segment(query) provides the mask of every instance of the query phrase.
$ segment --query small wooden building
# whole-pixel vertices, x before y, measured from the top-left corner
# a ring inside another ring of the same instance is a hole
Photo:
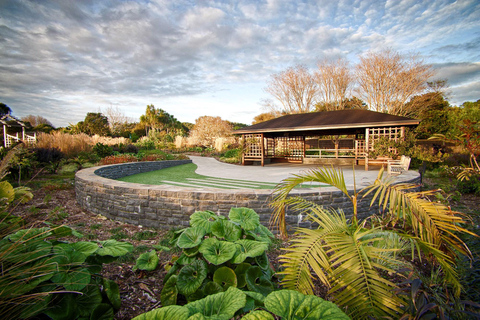
[[[3,126],[3,144],[6,149],[11,146],[17,142],[25,142],[27,143],[36,141],[36,133],[34,132],[32,133],[26,132],[26,127],[25,123],[20,120],[9,114],[7,114],[0,117],[0,122]]]
[[[364,164],[368,171],[368,165],[383,159],[369,159],[368,154],[373,148],[374,142],[381,137],[387,137],[394,140],[403,139],[406,127],[413,127],[419,124],[419,120],[366,110],[354,109],[352,110],[344,110],[287,115],[237,130],[233,133],[241,135],[244,148],[242,164],[258,161],[263,164],[274,161],[284,161],[301,163],[346,165],[351,164]]]

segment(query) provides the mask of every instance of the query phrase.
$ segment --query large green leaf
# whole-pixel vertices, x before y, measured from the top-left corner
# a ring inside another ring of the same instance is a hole
[[[75,300],[77,307],[77,311],[80,315],[85,316],[89,316],[93,311],[102,301],[102,295],[100,290],[98,286],[91,283],[80,291],[83,294],[78,295]]]
[[[132,251],[133,249],[133,245],[129,243],[117,241],[117,240],[110,239],[105,241],[98,241],[99,247],[95,253],[101,256],[106,256],[119,257],[124,255]]]
[[[207,266],[205,261],[201,260],[195,260],[192,264],[184,266],[180,271],[178,275],[177,282],[177,287],[180,293],[186,296],[193,294],[194,292],[198,290],[207,276]]]
[[[231,208],[229,215],[229,219],[235,223],[239,225],[245,230],[249,231],[250,230],[254,230],[258,227],[260,223],[258,214],[252,209],[242,207],[238,208]]]
[[[153,310],[140,315],[131,320],[187,320],[189,317],[189,311],[186,307],[182,306],[172,305],[167,306]]]
[[[247,263],[239,263],[235,269],[235,273],[237,277],[237,287],[239,288],[243,288],[246,284],[246,272],[251,266],[251,264]]]
[[[217,283],[212,281],[209,281],[204,285],[203,290],[203,291],[206,296],[209,295],[218,293],[224,291],[222,286],[221,285]]]
[[[0,203],[1,205],[3,199],[4,201],[4,203],[10,203],[14,200],[15,196],[14,188],[13,187],[9,182],[5,181],[0,181]]]
[[[191,315],[198,313],[204,315],[207,319],[228,320],[232,318],[238,310],[244,307],[246,302],[246,296],[242,291],[234,287],[230,287],[227,291],[211,295],[199,300],[186,304],[185,306],[189,311]]]
[[[177,280],[177,276],[172,274],[164,284],[163,288],[161,292],[161,301],[163,306],[167,306],[176,304],[178,292],[177,285],[176,287]]]
[[[204,240],[200,246],[199,250],[207,261],[215,265],[219,265],[228,261],[233,257],[236,251],[236,246],[232,243],[224,241],[220,241],[215,238],[209,238]]]
[[[242,316],[241,320],[274,320],[274,318],[271,314],[264,310],[256,310],[246,314],[243,318]]]
[[[45,312],[51,319],[56,320],[70,320],[75,318],[76,314],[75,315],[76,307],[75,299],[79,294],[67,293],[66,294],[62,294],[60,300],[55,304],[50,306]]]
[[[256,266],[253,266],[246,271],[246,281],[248,289],[255,292],[260,293],[265,296],[266,296],[274,290],[273,284],[263,273],[260,267]]]
[[[104,303],[102,303],[97,306],[96,307],[91,314],[90,317],[91,320],[95,319],[96,320],[113,320],[114,318],[114,311],[112,307],[108,304]]]
[[[134,269],[138,269],[148,271],[152,271],[156,269],[158,265],[159,261],[159,258],[156,251],[152,250],[144,253],[139,256],[136,261],[136,266],[135,264]]]
[[[221,267],[216,270],[213,276],[213,281],[218,284],[225,290],[229,287],[234,286],[232,287],[237,287],[237,278],[235,273],[232,269],[225,266]]]
[[[81,241],[79,242],[78,242],[70,244],[72,248],[76,251],[82,252],[82,253],[88,257],[89,256],[97,251],[98,247],[97,243]]]
[[[264,302],[267,310],[286,320],[302,319],[309,320],[323,319],[328,320],[349,320],[350,318],[339,308],[334,304],[312,295],[304,295],[296,291],[290,290],[281,290],[273,292],[267,296]]]
[[[201,242],[206,232],[204,228],[200,227],[196,226],[198,227],[191,227],[185,230],[179,237],[177,241],[177,246],[181,248],[192,248],[198,246]]]
[[[266,227],[261,224],[259,224],[255,229],[247,232],[247,235],[251,236],[256,240],[268,243],[270,244],[271,243],[274,236],[272,232]]]
[[[235,241],[241,238],[242,232],[241,228],[230,221],[228,220],[218,220],[213,224],[212,228],[212,232],[215,236],[219,238],[223,238],[228,241]]]
[[[264,242],[260,242],[255,240],[242,239],[235,242],[236,248],[235,254],[233,259],[233,263],[238,264],[243,262],[246,258],[251,257],[256,257],[262,255],[268,248],[268,244]]]
[[[214,222],[218,220],[218,216],[214,213],[211,211],[200,211],[193,213],[190,217],[190,226],[193,227],[199,227],[203,228],[206,232],[207,233],[211,233]]]
[[[103,283],[104,291],[106,294],[108,299],[112,305],[115,310],[119,309],[121,305],[121,300],[119,287],[117,283],[115,281],[104,278],[103,279]]]

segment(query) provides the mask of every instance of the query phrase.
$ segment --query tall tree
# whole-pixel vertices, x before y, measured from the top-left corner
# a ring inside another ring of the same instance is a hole
[[[355,70],[355,74],[358,87],[357,91],[360,98],[366,102],[372,110],[403,116],[410,116],[414,110],[409,110],[405,104],[414,96],[420,94],[427,88],[427,80],[434,74],[432,66],[425,64],[419,57],[414,55],[404,56],[391,50],[385,50],[378,52],[370,52],[360,57],[360,61]]]
[[[325,59],[317,63],[317,69],[314,74],[318,87],[319,102],[327,109],[324,111],[340,110],[345,108],[345,102],[347,98],[348,91],[351,85],[353,80],[349,66],[348,61],[344,59],[330,60]]]
[[[195,144],[204,146],[209,147],[214,147],[216,138],[226,137],[230,136],[232,132],[232,125],[227,120],[223,120],[219,117],[203,116],[196,119],[195,124],[193,128],[190,132],[190,136]]]
[[[87,113],[84,121],[77,124],[78,128],[83,132],[90,135],[94,135],[96,134],[102,136],[106,136],[110,134],[109,125],[107,117],[100,113]]]
[[[254,117],[254,119],[251,125],[263,122],[277,118],[277,115],[271,112],[265,112],[267,113],[262,113]]]
[[[115,136],[128,136],[128,134],[135,125],[135,120],[126,116],[122,110],[120,110],[118,106],[109,106],[103,113],[108,119],[109,125],[111,133]]]
[[[182,130],[183,128],[182,124],[175,117],[164,110],[159,108],[155,108],[153,104],[147,106],[145,114],[140,117],[140,123],[144,125],[148,134],[149,131],[153,131],[153,132],[165,130],[167,134],[173,130]]]
[[[264,90],[273,96],[274,99],[282,105],[278,106],[274,104],[269,104],[270,111],[285,112],[289,114],[310,112],[314,107],[317,90],[318,86],[314,78],[310,73],[307,68],[299,65],[295,67],[291,67],[286,70],[276,74],[273,74],[267,86]]]

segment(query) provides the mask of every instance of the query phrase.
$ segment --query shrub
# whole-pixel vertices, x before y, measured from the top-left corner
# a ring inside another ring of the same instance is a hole
[[[100,157],[103,158],[109,156],[113,154],[113,149],[111,146],[105,145],[99,142],[93,147],[93,151]]]
[[[120,153],[130,153],[134,154],[138,153],[138,147],[132,144],[118,144],[112,146],[113,150],[114,151]]]
[[[102,165],[117,164],[131,162],[136,162],[138,161],[136,157],[132,155],[128,154],[124,154],[122,155],[115,155],[106,157],[101,160],[100,163]]]
[[[462,180],[458,180],[456,181],[457,185],[457,190],[462,194],[475,194],[480,195],[480,174],[476,173],[471,175],[468,180],[466,179]]]
[[[167,158],[167,156],[162,154],[149,154],[141,157],[140,161],[159,161],[166,160]]]

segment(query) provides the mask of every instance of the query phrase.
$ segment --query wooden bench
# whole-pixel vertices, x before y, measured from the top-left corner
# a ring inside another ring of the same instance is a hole
[[[387,169],[388,175],[399,175],[404,171],[408,171],[411,160],[411,158],[407,156],[402,155],[400,159],[401,160],[389,160],[387,164]]]

